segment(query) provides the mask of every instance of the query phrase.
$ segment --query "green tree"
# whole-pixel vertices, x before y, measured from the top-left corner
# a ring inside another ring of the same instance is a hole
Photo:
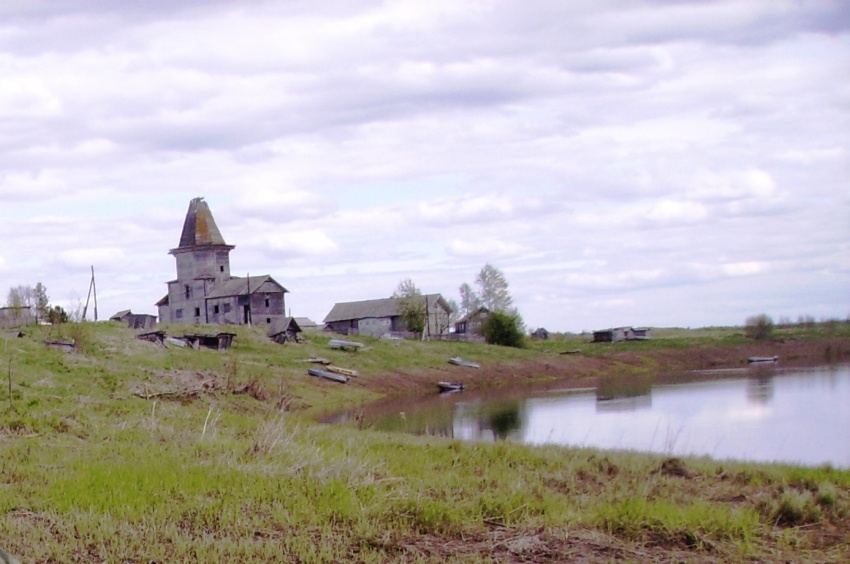
[[[394,292],[393,297],[399,300],[400,317],[409,331],[413,332],[417,337],[421,338],[425,330],[426,316],[425,303],[421,292],[410,278],[406,278],[400,282],[396,291]]]
[[[68,313],[60,306],[56,305],[51,308],[49,306],[45,318],[49,323],[54,324],[58,324],[65,323],[69,322],[70,318]]]
[[[767,340],[771,338],[774,330],[774,324],[772,318],[765,314],[758,314],[747,318],[745,322],[744,333],[746,337],[756,340]]]
[[[487,343],[492,344],[521,348],[525,345],[521,319],[517,315],[502,311],[492,311],[482,325],[481,332]]]
[[[45,319],[48,317],[49,309],[49,299],[46,288],[41,282],[38,282],[33,290],[34,307],[35,307],[37,317],[40,319]]]

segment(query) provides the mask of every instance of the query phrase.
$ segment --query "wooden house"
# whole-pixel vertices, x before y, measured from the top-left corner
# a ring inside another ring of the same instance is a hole
[[[344,302],[335,304],[324,320],[326,330],[345,335],[361,335],[382,336],[387,334],[399,336],[412,336],[401,316],[401,298],[388,298],[351,302]],[[449,333],[451,307],[440,294],[421,295],[426,317],[425,328],[423,332],[423,338],[439,338]]]
[[[490,314],[490,310],[485,307],[479,307],[455,323],[455,335],[479,335],[481,327]]]
[[[284,317],[286,289],[269,275],[242,277],[232,276],[230,272],[229,253],[236,247],[225,243],[206,202],[201,198],[195,198],[190,202],[178,247],[168,252],[175,257],[177,268],[177,279],[168,282],[168,293],[157,304],[160,321],[164,323],[223,324],[271,324],[277,317]]]

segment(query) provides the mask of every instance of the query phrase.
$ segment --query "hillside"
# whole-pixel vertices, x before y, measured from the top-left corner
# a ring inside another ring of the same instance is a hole
[[[846,326],[782,332],[771,344],[753,344],[734,329],[692,331],[660,330],[653,341],[594,346],[586,337],[559,337],[522,350],[465,343],[364,340],[368,350],[349,352],[328,349],[328,335],[311,335],[303,345],[277,345],[266,339],[263,329],[238,327],[229,352],[160,346],[136,339],[132,331],[111,322],[28,328],[21,339],[5,334],[0,397],[0,547],[28,562],[149,561],[440,561],[687,560],[838,561],[850,556],[850,472],[659,457],[626,453],[507,444],[470,444],[433,437],[416,437],[317,425],[313,416],[393,394],[433,393],[433,382],[453,378],[463,369],[446,364],[450,356],[474,358],[483,370],[462,372],[471,386],[495,386],[557,378],[583,386],[604,374],[733,366],[752,354],[780,354],[788,363],[813,364],[850,359],[850,341]],[[320,356],[361,373],[345,386],[307,376],[305,358]],[[76,352],[47,349],[43,341],[76,339]],[[168,334],[181,335],[185,327],[169,326]]]

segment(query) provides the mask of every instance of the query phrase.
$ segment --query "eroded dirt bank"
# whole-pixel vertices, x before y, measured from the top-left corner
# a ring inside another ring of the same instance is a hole
[[[469,387],[488,388],[518,385],[545,380],[557,380],[560,385],[583,387],[595,385],[600,377],[612,375],[660,375],[687,371],[736,368],[747,368],[747,358],[754,356],[778,356],[778,367],[807,367],[833,363],[850,362],[850,340],[837,338],[757,343],[736,346],[714,345],[637,352],[619,344],[599,344],[600,350],[590,355],[543,353],[534,359],[490,364],[485,357],[475,359],[482,365],[479,370],[449,365],[438,367],[406,367],[396,372],[356,379],[350,382],[388,396],[415,394],[423,390],[431,390],[437,381],[462,381]]]

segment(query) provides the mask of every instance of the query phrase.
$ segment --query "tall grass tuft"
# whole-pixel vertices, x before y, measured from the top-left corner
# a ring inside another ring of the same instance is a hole
[[[819,522],[821,518],[821,510],[811,492],[787,489],[780,495],[779,499],[769,505],[769,516],[775,525],[784,526],[796,526],[810,524]]]

